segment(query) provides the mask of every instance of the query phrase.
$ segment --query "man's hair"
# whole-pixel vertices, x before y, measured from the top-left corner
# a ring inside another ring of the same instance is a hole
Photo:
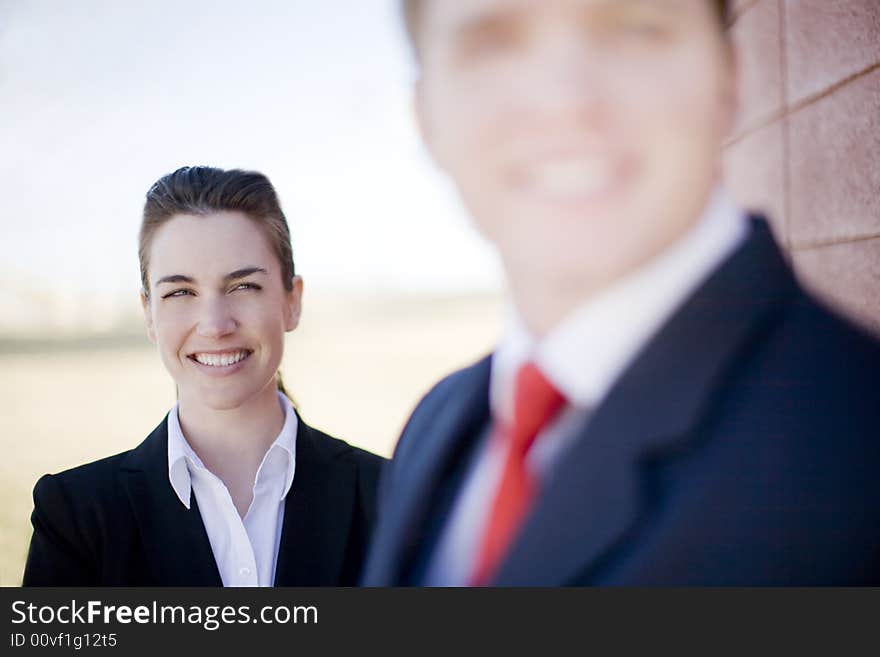
[[[402,0],[402,7],[405,27],[408,38],[416,54],[418,54],[418,30],[423,6],[426,0]],[[711,0],[711,4],[716,11],[720,26],[725,29],[728,23],[730,0]]]

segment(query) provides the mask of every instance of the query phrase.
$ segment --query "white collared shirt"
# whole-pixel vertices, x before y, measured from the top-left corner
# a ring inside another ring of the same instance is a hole
[[[294,475],[298,419],[288,398],[278,391],[278,398],[285,417],[281,431],[266,453],[258,469],[253,486],[253,499],[245,516],[240,518],[227,487],[218,477],[208,470],[184,437],[179,420],[177,403],[168,415],[168,470],[170,483],[180,501],[186,508],[190,508],[190,493],[194,493],[223,585],[229,587],[265,587],[273,585],[283,522],[285,498],[292,484]]]
[[[748,221],[720,188],[715,191],[701,218],[668,249],[573,310],[541,341],[530,334],[515,309],[510,307],[501,343],[492,356],[490,380],[490,407],[494,419],[511,419],[514,379],[519,368],[531,359],[568,400],[567,409],[539,435],[527,457],[528,466],[543,479],[552,476],[552,465],[588,419],[589,412],[599,404],[622,373],[652,337],[694,291],[742,242],[748,231]],[[487,431],[472,463],[427,568],[424,583],[430,586],[457,586],[466,584],[472,571],[487,514],[500,478],[507,449],[500,441],[489,441]]]

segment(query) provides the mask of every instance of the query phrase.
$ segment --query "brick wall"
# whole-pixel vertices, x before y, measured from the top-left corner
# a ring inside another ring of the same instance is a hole
[[[725,175],[728,188],[745,207],[766,212],[800,279],[826,301],[874,331],[880,332],[880,0],[735,0],[731,28],[740,70],[740,117],[725,154]]]

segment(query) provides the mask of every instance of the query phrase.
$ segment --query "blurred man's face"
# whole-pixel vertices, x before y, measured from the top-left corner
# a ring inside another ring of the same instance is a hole
[[[600,286],[657,254],[698,218],[719,175],[719,151],[732,115],[733,73],[725,40],[709,0],[426,0],[418,37],[423,66],[417,106],[426,143],[440,166],[453,178],[480,231],[497,245],[510,274],[553,276],[559,284]]]

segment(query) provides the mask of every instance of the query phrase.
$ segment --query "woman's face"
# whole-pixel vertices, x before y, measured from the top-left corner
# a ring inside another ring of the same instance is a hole
[[[199,405],[218,410],[234,409],[275,386],[275,375],[283,355],[284,333],[297,327],[301,308],[302,280],[294,276],[292,291],[288,292],[282,283],[279,263],[262,229],[244,214],[237,212],[221,212],[205,216],[177,215],[159,227],[153,237],[149,257],[149,299],[142,297],[149,338],[157,345],[165,367],[177,384],[181,404]]]

